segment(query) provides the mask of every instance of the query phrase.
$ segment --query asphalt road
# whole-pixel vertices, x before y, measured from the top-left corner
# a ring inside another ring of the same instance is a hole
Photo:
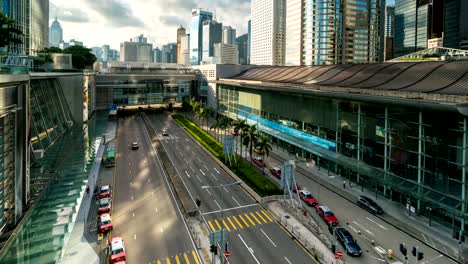
[[[123,236],[126,244],[127,258],[127,263],[199,263],[195,247],[167,184],[163,171],[148,137],[141,118],[136,115],[119,119],[117,141],[116,171],[113,189],[113,205],[112,218],[114,226],[113,236]],[[139,150],[132,150],[130,144],[136,140],[139,144]]]
[[[229,243],[228,249],[230,252],[229,263],[237,264],[254,263],[283,263],[288,264],[295,263],[314,263],[310,256],[294,241],[286,233],[276,222],[272,221],[271,216],[265,211],[238,185],[234,185],[224,188],[202,188],[202,186],[216,186],[233,183],[233,179],[222,170],[207,154],[172,121],[170,117],[164,114],[149,116],[156,131],[183,181],[187,187],[193,199],[199,198],[202,202],[200,209],[208,229],[215,230],[226,229]],[[162,129],[168,129],[169,136],[164,137],[161,135]]]

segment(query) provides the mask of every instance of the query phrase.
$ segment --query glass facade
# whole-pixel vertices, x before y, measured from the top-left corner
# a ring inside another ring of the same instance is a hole
[[[380,195],[403,204],[409,199],[421,215],[428,215],[428,207],[432,208],[432,219],[451,227],[454,219],[455,226],[464,229],[464,223],[467,216],[466,212],[465,179],[467,120],[464,116],[455,112],[446,112],[438,110],[414,108],[396,104],[387,106],[379,103],[362,102],[279,92],[253,90],[225,85],[218,85],[218,102],[220,111],[234,119],[246,119],[251,124],[257,124],[260,131],[273,137],[277,146],[286,148],[314,160],[320,166],[349,178],[352,181],[374,191]]]
[[[213,13],[199,9],[193,9],[192,12],[192,17],[190,33],[190,61],[191,65],[199,65],[202,60],[202,49],[203,31],[202,26],[203,28],[203,22],[207,20],[211,20],[213,17]]]
[[[460,14],[467,15],[461,12],[461,0],[445,0],[445,8],[444,31],[444,42],[443,40],[444,47],[457,49],[460,48],[460,43],[462,34],[461,33],[461,25],[460,19],[461,21]]]

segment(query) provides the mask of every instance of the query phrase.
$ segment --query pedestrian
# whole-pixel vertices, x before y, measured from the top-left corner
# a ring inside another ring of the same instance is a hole
[[[89,193],[89,187],[87,184],[86,190],[86,194],[88,197]]]
[[[343,188],[346,188],[346,181],[344,179],[343,184]]]

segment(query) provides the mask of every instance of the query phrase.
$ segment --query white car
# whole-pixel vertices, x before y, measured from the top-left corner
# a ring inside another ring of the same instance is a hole
[[[168,133],[166,129],[163,129],[162,132],[163,137],[164,136],[168,136]]]
[[[136,142],[133,142],[131,146],[133,150],[135,150],[139,148],[138,142],[134,141]]]

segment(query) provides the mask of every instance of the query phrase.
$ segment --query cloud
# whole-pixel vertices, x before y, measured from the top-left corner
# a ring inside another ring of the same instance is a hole
[[[123,3],[118,0],[84,0],[88,5],[92,9],[100,16],[105,19],[106,24],[115,27],[143,27],[146,25],[138,17],[134,16],[129,5]]]
[[[163,16],[159,17],[159,21],[164,24],[171,26],[178,26],[186,24],[187,21],[181,17],[180,16],[170,15],[161,15]]]
[[[90,22],[90,19],[87,13],[84,12],[80,9],[75,8],[59,7],[54,4],[50,1],[49,8],[49,13],[51,17],[57,17],[62,21],[81,23],[84,22]]]

